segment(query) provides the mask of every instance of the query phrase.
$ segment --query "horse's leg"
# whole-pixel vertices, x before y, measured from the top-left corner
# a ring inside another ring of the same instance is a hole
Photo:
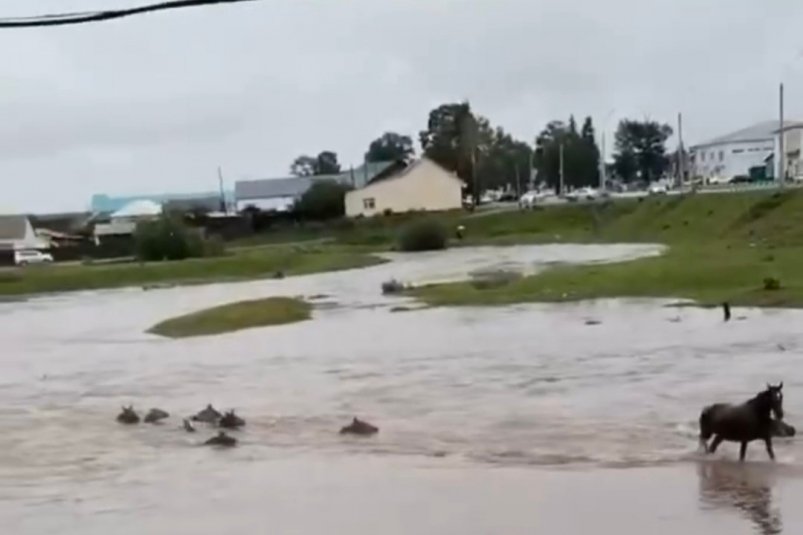
[[[748,444],[745,440],[741,442],[740,453],[740,461],[744,461]]]
[[[719,435],[715,435],[713,440],[707,452],[711,454],[715,453],[717,449],[723,440],[723,438]]]
[[[769,436],[765,438],[766,449],[769,456],[771,460],[775,461],[775,456],[772,443],[772,439],[771,436]]]

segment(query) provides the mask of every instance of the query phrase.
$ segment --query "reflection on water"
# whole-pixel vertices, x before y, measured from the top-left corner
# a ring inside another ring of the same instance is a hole
[[[773,488],[774,482],[773,467],[762,464],[754,465],[747,463],[717,462],[702,462],[697,465],[700,484],[700,500],[704,507],[725,509],[734,508],[740,511],[754,526],[756,532],[762,535],[772,535],[782,533],[783,529],[780,509],[773,502]]]

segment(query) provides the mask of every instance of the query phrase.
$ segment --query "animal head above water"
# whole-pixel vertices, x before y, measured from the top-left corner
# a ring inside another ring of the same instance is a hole
[[[757,395],[755,399],[759,402],[761,407],[768,412],[772,412],[776,419],[780,420],[784,418],[783,401],[783,381],[778,386],[774,386],[768,383],[766,390]]]

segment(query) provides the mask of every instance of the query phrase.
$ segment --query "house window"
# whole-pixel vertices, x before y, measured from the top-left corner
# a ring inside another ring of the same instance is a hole
[[[368,210],[372,210],[375,209],[375,199],[373,198],[364,198],[363,201],[363,205],[364,209]]]
[[[700,155],[701,162],[705,162],[706,158],[705,159],[706,154],[705,152],[701,152]]]
[[[719,151],[718,157],[719,155],[719,160],[721,163],[724,159],[724,151]]]
[[[745,152],[744,151],[744,149],[733,149],[732,152],[733,154],[737,154]]]

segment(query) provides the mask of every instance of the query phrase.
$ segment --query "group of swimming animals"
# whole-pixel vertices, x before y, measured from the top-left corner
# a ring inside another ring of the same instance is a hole
[[[192,422],[205,423],[215,427],[230,430],[238,430],[246,424],[245,420],[236,414],[234,410],[221,413],[210,404],[205,408],[189,418],[184,418],[182,424],[184,430],[191,433],[197,432]],[[122,407],[122,411],[116,418],[119,423],[126,425],[135,425],[141,422],[153,424],[158,424],[170,417],[169,413],[161,409],[153,408],[142,419],[134,409],[132,404],[127,407]],[[380,430],[376,426],[354,417],[351,423],[341,428],[340,434],[346,435],[369,436],[376,434]],[[221,430],[214,436],[205,441],[203,445],[223,447],[231,447],[236,446],[238,442],[236,438]]]
[[[706,453],[714,453],[723,441],[736,442],[740,443],[740,461],[744,460],[749,442],[757,440],[764,441],[769,458],[775,460],[772,439],[778,437],[792,437],[796,435],[796,428],[784,421],[783,398],[783,382],[776,386],[769,384],[752,398],[740,404],[718,402],[703,407],[699,417],[699,442]],[[244,419],[235,414],[233,409],[222,414],[209,403],[206,408],[189,418],[183,419],[183,429],[188,432],[196,432],[192,422],[203,422],[218,428],[228,430],[238,430],[246,424]],[[354,417],[351,423],[340,429],[340,435],[372,436],[380,431],[376,426]],[[203,445],[227,447],[237,446],[237,439],[221,429],[218,434],[205,441]],[[132,425],[140,423],[141,418],[130,404],[116,417],[120,424]],[[154,407],[144,417],[144,423],[158,424],[171,416],[165,411]]]

